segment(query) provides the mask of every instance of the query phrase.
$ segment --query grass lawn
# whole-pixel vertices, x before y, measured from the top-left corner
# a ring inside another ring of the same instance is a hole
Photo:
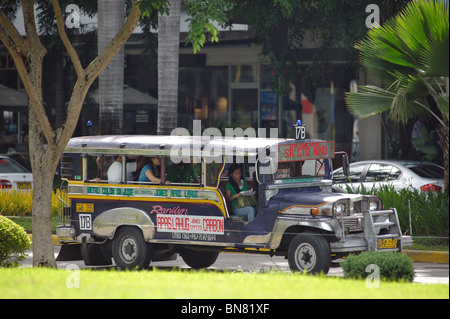
[[[177,299],[278,299],[303,298],[308,299],[337,298],[386,298],[390,299],[429,298],[439,298],[448,299],[449,293],[449,284],[429,284],[381,282],[379,288],[367,288],[365,280],[353,280],[321,276],[316,277],[299,274],[293,274],[272,272],[268,273],[240,273],[208,271],[177,271],[157,270],[128,272],[112,270],[64,270],[25,268],[17,269],[0,269],[0,298],[146,298]],[[77,284],[80,288],[68,288]]]
[[[5,216],[10,219],[15,223],[23,227],[27,233],[31,233],[32,231],[32,217],[30,216]],[[52,232],[55,233],[56,231],[56,227],[58,224],[58,217],[56,216],[52,216],[51,218],[52,228]]]

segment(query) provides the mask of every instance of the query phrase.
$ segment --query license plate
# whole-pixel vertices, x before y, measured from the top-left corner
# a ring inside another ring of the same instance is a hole
[[[17,188],[20,189],[31,189],[31,183],[27,182],[18,182],[17,184]]]
[[[398,239],[379,239],[378,242],[378,249],[393,249],[397,248]]]

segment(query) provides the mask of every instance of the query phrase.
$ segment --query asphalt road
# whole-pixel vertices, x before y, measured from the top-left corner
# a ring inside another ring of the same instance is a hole
[[[221,253],[211,269],[235,271],[258,272],[273,270],[290,272],[287,260],[282,257],[270,257],[266,255],[255,255],[231,253]],[[449,283],[449,264],[435,263],[430,263],[414,262],[416,274],[414,282],[431,284],[436,283]],[[184,262],[181,257],[178,256],[177,260],[160,262],[152,262],[150,266],[165,269],[186,269],[190,268]],[[73,264],[77,265],[80,269],[87,268],[83,261],[68,261],[64,262],[57,262],[59,269],[64,269],[68,266]],[[327,276],[338,276],[343,277],[343,270],[339,267],[332,267]],[[32,267],[32,251],[23,263],[22,267]],[[55,259],[59,252],[60,246],[54,246],[55,252]]]

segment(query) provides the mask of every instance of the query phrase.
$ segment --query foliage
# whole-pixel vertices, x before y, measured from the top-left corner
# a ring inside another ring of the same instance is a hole
[[[396,192],[393,187],[385,185],[378,189],[367,190],[362,184],[361,187],[354,189],[347,187],[347,192],[354,193],[369,194],[379,196],[382,200],[385,208],[396,208],[403,233],[410,234],[409,223],[409,205],[411,208],[411,217],[412,232],[413,236],[422,237],[439,237],[446,240],[448,245],[449,227],[449,198],[446,193],[440,192],[425,192],[414,189],[402,189]]]
[[[5,217],[0,215],[0,267],[17,267],[20,261],[23,261],[27,256],[26,251],[30,249],[31,245],[31,241],[22,227],[16,224],[9,219]]]
[[[33,191],[4,190],[0,192],[0,215],[9,216],[31,216],[32,212],[32,203]],[[61,194],[58,188],[52,195],[52,201],[51,206],[52,216],[57,216],[58,212],[58,207],[59,203],[58,196]]]
[[[406,4],[409,0],[362,0],[358,1],[344,0],[340,1],[332,0],[313,1],[295,0],[239,0],[229,13],[231,18],[251,25],[256,34],[256,43],[262,46],[262,53],[264,60],[274,72],[272,88],[282,95],[288,94],[292,89],[291,85],[297,81],[299,73],[302,73],[302,86],[306,88],[321,85],[324,80],[329,81],[330,72],[332,68],[330,61],[337,58],[336,54],[337,50],[351,67],[357,64],[357,53],[353,47],[355,42],[362,38],[367,31],[365,20],[367,19],[366,7],[370,4],[376,3],[380,8],[381,18],[385,18],[396,12]],[[313,63],[304,70],[299,62],[305,59],[303,47],[314,47],[319,48],[312,57]]]
[[[360,51],[362,64],[366,67],[370,76],[376,81],[381,82],[380,86],[369,85],[360,87],[356,93],[347,93],[346,100],[349,109],[356,117],[363,118],[368,117],[387,111],[392,120],[396,122],[406,124],[409,119],[417,118],[421,115],[431,115],[435,117],[441,126],[439,131],[440,143],[443,153],[445,170],[444,175],[444,188],[448,193],[449,185],[449,156],[448,152],[449,130],[449,12],[448,1],[438,0],[414,0],[398,15],[384,23],[381,27],[371,29],[366,37],[355,46]],[[433,110],[433,106],[437,106],[437,110]]]
[[[438,149],[433,145],[432,145],[434,137],[435,131],[428,131],[425,125],[422,125],[420,138],[412,138],[411,141],[414,147],[418,149],[422,155],[421,160],[430,162],[434,160],[439,153]]]
[[[374,272],[372,271],[368,271],[368,265],[376,265],[379,271],[380,279],[384,279],[390,281],[396,281],[403,280],[412,282],[414,278],[415,273],[412,260],[402,253],[390,252],[366,251],[358,255],[350,254],[345,261],[340,264],[344,272],[344,276],[347,278],[366,278]]]
[[[216,22],[222,27],[226,25],[229,19],[228,14],[229,11],[234,5],[233,1],[220,0],[200,1],[190,0],[192,1],[186,1],[186,11],[189,17],[186,21],[189,23],[189,29],[186,44],[192,44],[193,48],[194,54],[198,52],[204,45],[207,40],[207,35],[210,34],[210,41],[213,43],[218,41],[218,36],[219,32],[217,27],[212,22]]]
[[[79,270],[73,268],[60,270],[40,268],[22,268],[18,269],[0,269],[0,298],[18,298],[22,299],[49,298],[79,298],[88,299],[109,298],[114,299],[135,298],[180,299],[183,305],[187,305],[190,299],[298,299],[332,299],[336,298],[381,299],[448,299],[449,284],[415,284],[395,282],[382,282],[379,289],[368,289],[365,282],[360,280],[348,280],[343,278],[314,276],[278,272],[262,273],[238,273],[209,270],[205,271],[163,270],[155,268],[148,271],[137,271],[129,272],[110,270]],[[173,306],[175,318],[181,312],[181,307]],[[77,284],[79,288],[69,289]],[[266,303],[272,304],[270,300]]]
[[[404,122],[409,118],[413,118],[431,109],[426,97],[431,94],[442,113],[449,113],[448,94],[444,77],[449,77],[449,18],[448,3],[438,0],[415,0],[408,5],[403,12],[394,18],[389,20],[381,27],[371,29],[366,37],[355,46],[361,53],[361,61],[375,80],[380,81],[385,88],[370,86],[360,87],[361,93],[349,93],[347,99],[350,110],[359,117],[366,117],[389,109],[391,118],[399,122]]]

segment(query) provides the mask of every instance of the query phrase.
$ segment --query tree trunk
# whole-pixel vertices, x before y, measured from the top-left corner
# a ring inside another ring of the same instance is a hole
[[[123,128],[123,95],[124,73],[124,48],[122,47],[117,54],[99,76],[99,120],[100,134],[122,134]],[[124,19],[125,5],[124,0],[98,0],[98,52],[101,53],[117,33],[123,24]]]
[[[65,109],[64,83],[64,69],[63,62],[64,56],[62,50],[59,50],[56,57],[55,66],[56,71],[55,82],[56,80],[55,87],[55,128],[59,127],[62,123],[64,119],[66,110]]]
[[[170,11],[169,15],[159,15],[158,22],[158,108],[157,135],[169,135],[173,129],[177,127],[178,105],[178,81],[179,59],[179,45],[180,23],[181,0],[170,0]]]
[[[26,36],[24,37],[19,33],[11,21],[4,13],[0,10],[0,40],[5,46],[13,59],[29,98],[29,142],[30,158],[34,180],[32,211],[33,252],[33,266],[56,267],[56,263],[53,251],[51,227],[51,202],[53,177],[58,163],[65,146],[75,130],[85,97],[92,83],[124,44],[134,30],[141,14],[139,7],[134,4],[126,21],[120,30],[106,48],[84,69],[75,50],[69,40],[65,31],[65,26],[60,5],[58,0],[52,1],[56,16],[59,33],[77,74],[77,79],[67,109],[66,115],[60,127],[54,130],[51,125],[43,107],[42,84],[42,67],[43,59],[47,52],[41,43],[36,28],[36,24],[34,16],[34,1],[22,0],[22,7]]]
[[[439,130],[439,136],[440,138],[439,143],[443,152],[444,172],[444,189],[448,196],[449,192],[449,167],[450,163],[449,162],[449,114],[443,114],[443,121],[445,125],[445,127],[444,127]]]
[[[56,268],[56,263],[53,250],[51,223],[51,208],[53,184],[53,180],[60,155],[58,157],[52,149],[44,150],[44,138],[34,112],[30,107],[29,132],[30,158],[33,174],[33,196],[32,207],[33,265],[35,267],[51,267]]]

